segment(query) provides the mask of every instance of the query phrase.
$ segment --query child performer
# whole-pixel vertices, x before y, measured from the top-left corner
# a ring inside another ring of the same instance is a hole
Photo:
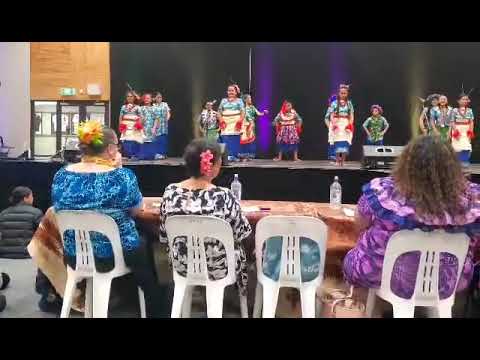
[[[333,132],[330,126],[330,117],[332,109],[331,106],[333,102],[337,100],[337,95],[335,94],[329,98],[329,106],[326,113],[325,118],[325,123],[328,130],[328,158],[331,162],[336,160],[335,148],[333,144]]]
[[[228,86],[227,93],[227,98],[222,99],[218,108],[219,121],[221,133],[221,139],[228,150],[228,160],[233,161],[239,161],[238,155],[240,148],[240,135],[243,122],[245,115],[245,107],[243,102],[240,98],[240,88],[235,84]]]
[[[263,112],[259,112],[253,104],[252,101],[251,95],[247,94],[243,98],[245,105],[245,118],[242,124],[242,132],[240,142],[240,150],[239,157],[246,161],[254,159],[256,155],[256,149],[255,120],[257,116],[262,116],[268,114],[268,110],[264,110]]]
[[[470,157],[472,149],[471,141],[474,136],[474,115],[472,110],[469,106],[470,102],[469,94],[465,94],[462,88],[462,92],[459,98],[458,103],[459,107],[454,109],[452,114],[453,120],[451,128],[451,133],[452,145],[454,149],[458,154],[459,159],[465,167],[470,164]]]
[[[155,102],[153,106],[155,114],[155,120],[154,127],[152,131],[153,137],[153,141],[155,154],[154,155],[154,159],[158,160],[162,160],[167,158],[168,150],[168,123],[171,117],[171,112],[170,108],[166,102],[163,102],[163,98],[161,93],[157,92],[155,95]]]
[[[419,126],[421,131],[423,135],[431,135],[433,132],[431,119],[436,108],[437,108],[440,95],[436,94],[432,94],[425,99],[420,98],[421,102],[423,103],[423,107],[422,112],[419,118]]]
[[[448,106],[448,98],[444,95],[440,95],[438,103],[438,106],[431,108],[431,115],[430,119],[431,123],[431,127],[434,134],[439,135],[443,141],[449,141],[450,132],[450,128],[452,121],[453,110],[452,107]]]
[[[336,158],[336,164],[342,166],[343,166],[349,151],[353,137],[354,109],[352,104],[348,97],[349,97],[349,86],[342,84],[339,87],[339,92],[336,100],[331,105],[328,111],[330,117],[329,128],[332,132],[332,136],[329,140],[333,142]]]
[[[206,138],[208,143],[217,143],[219,136],[219,130],[220,132],[219,125],[218,116],[217,112],[213,110],[213,105],[215,104],[216,100],[212,101],[207,101],[201,114],[199,118],[200,126],[203,134]]]
[[[154,160],[156,151],[155,150],[154,137],[155,131],[154,127],[156,120],[156,111],[152,104],[152,97],[151,93],[147,92],[142,95],[142,105],[140,109],[144,130],[144,141],[140,148],[140,152],[139,157],[140,160]]]
[[[139,97],[134,91],[127,91],[125,104],[121,106],[119,121],[120,140],[122,143],[123,155],[129,158],[135,158],[139,155],[140,146],[143,142],[144,135],[141,117],[141,108],[136,104]]]
[[[274,124],[276,129],[276,140],[279,147],[279,152],[277,157],[272,160],[277,161],[281,161],[284,153],[293,152],[293,161],[299,161],[298,152],[298,147],[300,140],[300,135],[302,131],[302,127],[303,121],[299,114],[293,109],[292,103],[288,101],[284,101],[281,110],[274,120]]]
[[[383,110],[380,105],[372,105],[370,109],[372,115],[363,123],[363,127],[367,135],[367,145],[383,145],[383,139],[385,134],[389,128],[389,124],[386,119],[382,116]]]

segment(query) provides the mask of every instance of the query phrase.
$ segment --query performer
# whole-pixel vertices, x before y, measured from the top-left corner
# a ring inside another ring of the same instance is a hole
[[[387,120],[383,116],[383,108],[379,105],[372,105],[370,109],[372,115],[363,122],[363,128],[367,135],[367,145],[383,145],[383,139],[385,134],[389,128],[389,124]]]
[[[292,103],[288,101],[284,101],[282,105],[281,110],[274,120],[274,124],[276,131],[276,141],[279,147],[278,156],[272,160],[277,161],[283,160],[282,159],[283,154],[293,152],[293,161],[299,161],[298,152],[298,146],[300,142],[300,135],[302,131],[302,127],[303,121],[299,114],[293,109]]]
[[[154,151],[154,159],[159,160],[163,160],[167,158],[168,152],[168,123],[171,117],[171,111],[169,105],[163,101],[162,93],[158,92],[155,95],[155,101],[153,105],[154,109],[155,117],[155,121],[154,126],[152,130],[153,137]]]
[[[123,154],[128,158],[136,158],[139,154],[140,146],[143,142],[144,135],[141,117],[141,108],[137,104],[137,100],[141,98],[133,91],[127,91],[125,103],[121,106],[119,121],[120,140],[122,143]]]
[[[213,110],[213,106],[217,100],[207,101],[204,106],[203,110],[199,118],[200,126],[203,134],[206,138],[208,143],[214,143],[218,142],[220,128],[219,127],[218,113]]]
[[[333,144],[333,132],[330,128],[330,116],[331,106],[333,102],[337,100],[337,96],[338,95],[334,94],[329,99],[328,109],[327,110],[324,121],[328,130],[328,159],[334,162],[335,162],[336,159],[335,148]]]
[[[344,84],[340,84],[337,99],[333,101],[327,112],[330,120],[328,124],[329,125],[329,129],[332,133],[329,139],[331,146],[333,143],[335,152],[337,165],[343,166],[349,151],[353,139],[354,121],[354,110],[353,105],[349,99],[349,86]]]
[[[255,106],[253,105],[251,95],[247,94],[243,98],[245,105],[245,118],[242,124],[242,132],[240,142],[240,150],[239,157],[246,161],[254,159],[256,155],[256,148],[255,121],[257,116],[262,116],[268,114],[268,109],[261,112],[257,110]]]
[[[462,88],[462,92],[458,100],[459,107],[454,109],[452,115],[453,121],[451,127],[451,132],[452,146],[458,154],[459,159],[465,167],[470,164],[470,157],[472,149],[471,141],[474,136],[474,115],[472,110],[469,106],[470,102],[469,94],[471,91],[466,95]]]
[[[240,98],[240,89],[238,85],[234,84],[228,87],[227,92],[227,98],[222,99],[218,108],[219,121],[221,133],[221,141],[225,144],[228,151],[228,159],[231,161],[239,161],[238,155],[240,148],[240,136],[242,125],[245,115],[245,107],[243,102]]]
[[[142,97],[142,105],[140,109],[141,116],[144,129],[144,135],[145,135],[143,144],[140,147],[139,160],[151,160],[155,159],[156,149],[154,141],[155,135],[156,130],[154,128],[156,120],[156,110],[152,103],[152,94],[149,92],[145,92]]]
[[[438,135],[445,141],[449,141],[450,128],[452,121],[453,110],[452,107],[448,106],[448,98],[444,95],[439,95],[438,106],[431,108],[431,115],[430,119],[431,123],[431,127],[434,134]]]
[[[440,95],[436,94],[432,94],[425,99],[419,98],[423,105],[423,109],[419,118],[419,126],[421,131],[423,135],[431,135],[433,132],[431,119],[433,115],[434,109],[437,108]]]

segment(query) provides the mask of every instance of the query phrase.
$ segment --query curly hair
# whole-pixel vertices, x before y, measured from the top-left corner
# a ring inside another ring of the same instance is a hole
[[[431,215],[443,218],[446,213],[452,216],[462,214],[467,210],[461,200],[462,195],[466,194],[467,180],[463,174],[461,166],[451,145],[441,140],[440,136],[420,136],[408,144],[397,161],[392,175],[399,190],[406,198],[411,200],[415,203],[416,211],[419,216],[426,215]]]

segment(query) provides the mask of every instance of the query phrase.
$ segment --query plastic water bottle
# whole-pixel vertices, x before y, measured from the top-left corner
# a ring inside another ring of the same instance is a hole
[[[239,177],[237,173],[236,175],[235,173],[233,182],[231,184],[231,190],[233,194],[238,201],[241,201],[242,197],[242,185],[240,181],[239,182]]]
[[[338,176],[334,176],[334,182],[331,184],[330,189],[330,206],[335,209],[339,209],[341,208],[342,200],[342,189]]]

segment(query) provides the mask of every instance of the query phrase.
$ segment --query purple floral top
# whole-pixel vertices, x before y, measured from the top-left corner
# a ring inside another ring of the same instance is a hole
[[[467,190],[462,200],[468,210],[465,214],[453,216],[446,214],[445,219],[433,217],[419,217],[415,212],[415,205],[397,191],[393,178],[386,177],[374,179],[364,186],[362,195],[358,203],[358,210],[362,217],[370,220],[370,227],[363,232],[356,247],[347,254],[344,260],[344,275],[349,283],[358,286],[368,288],[376,288],[380,287],[385,250],[390,237],[399,230],[420,228],[425,231],[440,229],[450,232],[466,232],[471,240],[470,246],[458,286],[457,291],[465,289],[471,280],[473,272],[473,251],[480,238],[480,202],[476,200],[480,193],[480,185],[469,183]],[[396,295],[405,298],[410,298],[413,294],[420,255],[419,251],[402,255],[397,261],[392,274],[391,289]],[[441,299],[449,297],[454,291],[458,266],[458,260],[452,254],[442,253],[440,257],[440,270],[439,291]]]

